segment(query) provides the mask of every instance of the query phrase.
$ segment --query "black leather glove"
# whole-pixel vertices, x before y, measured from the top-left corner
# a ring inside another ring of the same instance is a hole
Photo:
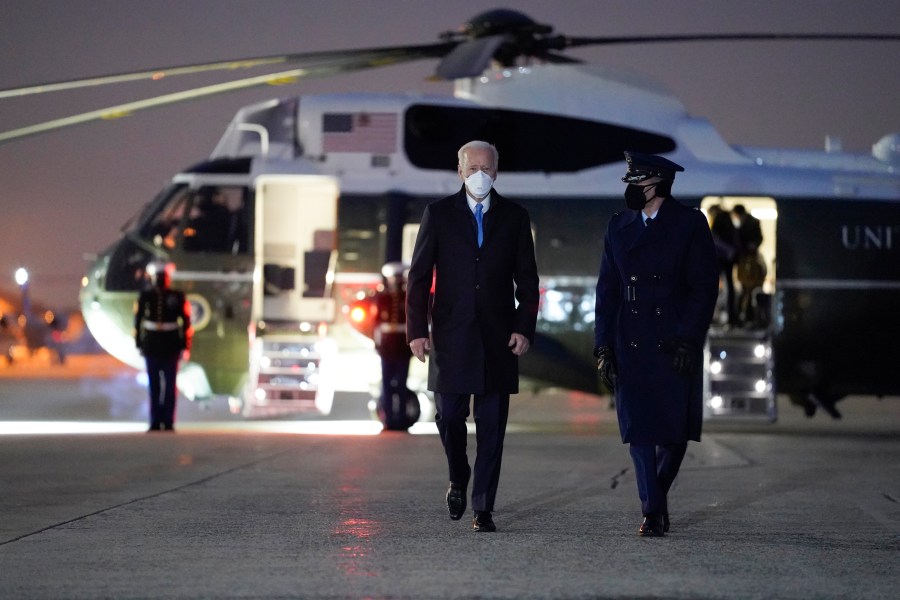
[[[614,354],[611,348],[607,346],[602,346],[594,349],[594,355],[598,361],[598,369],[601,380],[604,384],[611,392],[615,391],[617,379],[617,373]]]
[[[700,365],[701,359],[701,351],[696,345],[690,342],[681,340],[674,343],[673,348],[673,365],[676,372],[683,375],[688,375],[694,373]]]

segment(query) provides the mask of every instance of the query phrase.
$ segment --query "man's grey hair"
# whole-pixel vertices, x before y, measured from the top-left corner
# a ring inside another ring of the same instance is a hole
[[[482,149],[488,149],[493,153],[494,167],[497,170],[499,161],[499,153],[494,145],[484,141],[474,140],[463,145],[458,151],[458,162],[460,166],[463,164],[464,157],[464,153],[466,150],[475,148]]]

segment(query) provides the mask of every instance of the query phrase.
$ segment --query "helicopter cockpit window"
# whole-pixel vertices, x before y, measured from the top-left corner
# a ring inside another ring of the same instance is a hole
[[[160,206],[155,206],[155,214],[141,226],[140,235],[155,246],[171,250],[176,247],[181,230],[183,219],[187,209],[189,191],[187,187],[181,186],[173,189],[167,200]]]
[[[235,254],[247,253],[248,247],[248,208],[246,200],[246,187],[233,187],[206,186],[193,191],[190,196],[191,202],[182,233],[182,248],[188,252],[201,252]]]
[[[205,186],[195,189],[183,186],[175,188],[164,203],[156,208],[155,214],[141,226],[140,236],[156,247],[172,250],[180,246],[184,251],[233,254],[246,254],[249,250],[250,207],[249,194],[246,188],[238,186]]]
[[[421,169],[455,170],[456,153],[460,146],[471,140],[484,140],[496,145],[501,155],[501,171],[506,172],[574,172],[622,161],[625,150],[654,154],[670,152],[677,147],[672,138],[635,129],[589,120],[549,114],[499,109],[428,105],[414,105],[407,109],[404,128],[404,148],[410,162]]]

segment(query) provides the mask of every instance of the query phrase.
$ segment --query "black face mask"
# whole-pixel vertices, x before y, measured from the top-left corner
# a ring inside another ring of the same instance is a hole
[[[624,194],[627,208],[634,210],[642,210],[648,201],[644,193],[644,188],[640,186],[632,184],[628,184]]]

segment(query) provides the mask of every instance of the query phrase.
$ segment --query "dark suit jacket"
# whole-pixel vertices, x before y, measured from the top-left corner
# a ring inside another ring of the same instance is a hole
[[[491,207],[485,214],[483,246],[477,247],[475,218],[468,206],[464,187],[457,193],[426,206],[418,234],[409,274],[407,293],[407,340],[429,337],[429,316],[431,321],[431,349],[429,361],[429,389],[436,392],[465,394],[514,393],[518,392],[518,362],[508,345],[512,332],[520,333],[533,342],[539,301],[539,284],[529,215],[523,207],[504,198],[493,189],[491,193]],[[433,307],[429,302],[434,272]]]
[[[623,441],[644,444],[668,444],[700,439],[702,423],[702,369],[689,376],[676,373],[673,366],[672,342],[684,340],[703,348],[718,294],[719,274],[717,258],[709,227],[702,213],[669,198],[663,202],[653,223],[646,228],[638,211],[623,211],[611,219],[604,242],[604,251],[597,286],[595,321],[595,347],[608,346],[613,348],[618,369],[616,407]]]

